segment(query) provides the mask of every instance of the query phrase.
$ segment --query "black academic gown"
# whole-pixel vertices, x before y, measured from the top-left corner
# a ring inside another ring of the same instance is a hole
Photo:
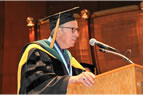
[[[27,48],[29,45],[30,44],[26,45],[23,51],[25,52],[23,52],[26,57],[22,58],[19,64],[18,73],[18,86],[17,93],[22,94],[27,94],[25,93],[32,94],[66,94],[67,90],[68,81],[70,77],[63,63],[51,53],[48,53],[44,51],[44,50],[48,51],[40,44],[38,44],[42,49],[37,48],[38,47],[36,46],[27,50]],[[73,75],[81,74],[80,73],[84,70],[82,70],[79,68],[72,67]],[[27,54],[25,53],[26,51],[27,53]],[[33,44],[35,45],[35,43]],[[27,56],[27,60],[26,58]]]

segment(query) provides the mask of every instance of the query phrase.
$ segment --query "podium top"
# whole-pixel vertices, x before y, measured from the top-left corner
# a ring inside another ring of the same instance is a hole
[[[114,69],[110,71],[108,71],[98,75],[96,75],[96,78],[100,78],[101,77],[112,73],[117,72],[121,70],[133,67],[135,67],[143,69],[143,66],[138,64],[128,64],[130,65],[126,65],[116,69]]]

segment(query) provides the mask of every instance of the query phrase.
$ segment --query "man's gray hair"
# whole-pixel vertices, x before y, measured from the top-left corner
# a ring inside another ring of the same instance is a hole
[[[53,29],[51,33],[51,37],[53,37],[55,29]]]

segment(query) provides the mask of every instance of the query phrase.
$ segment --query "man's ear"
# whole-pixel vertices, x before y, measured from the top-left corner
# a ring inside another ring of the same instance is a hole
[[[61,36],[62,34],[62,29],[60,28],[58,28],[58,31]]]
[[[62,31],[61,32],[61,28],[58,28],[57,35],[58,36],[60,36]]]

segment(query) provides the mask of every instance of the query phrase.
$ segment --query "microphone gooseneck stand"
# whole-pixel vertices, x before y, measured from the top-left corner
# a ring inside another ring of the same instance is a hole
[[[112,51],[101,48],[98,50],[104,53],[110,53],[121,57],[127,61],[129,63],[134,64],[134,62],[133,62],[128,58],[122,54],[117,52]]]

